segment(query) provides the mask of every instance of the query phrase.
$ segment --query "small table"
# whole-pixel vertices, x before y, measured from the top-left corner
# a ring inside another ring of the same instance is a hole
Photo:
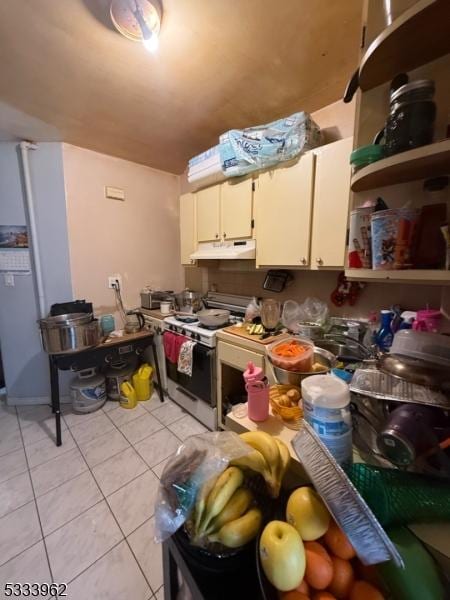
[[[121,337],[109,337],[95,347],[72,353],[49,355],[52,411],[55,415],[56,433],[56,445],[60,447],[62,443],[61,434],[61,425],[59,379],[59,370],[68,370],[77,371],[104,364],[109,364],[115,360],[124,359],[133,355],[141,356],[148,347],[152,348],[158,386],[158,392],[161,402],[164,402],[164,397],[153,331],[145,330],[136,333],[128,334],[124,333]]]

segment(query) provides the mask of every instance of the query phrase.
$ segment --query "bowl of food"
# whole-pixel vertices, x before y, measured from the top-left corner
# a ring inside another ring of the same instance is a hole
[[[310,372],[313,364],[314,346],[310,341],[294,337],[290,337],[270,344],[267,348],[267,352],[270,359],[274,366],[278,367],[287,371],[302,372]]]
[[[273,366],[274,374],[277,381],[280,384],[295,386],[301,387],[301,381],[306,377],[317,374],[323,374],[327,373],[336,366],[337,362],[336,356],[330,352],[322,348],[314,347],[312,364],[310,370],[306,372],[298,372],[284,369],[276,365],[269,354],[269,357]]]

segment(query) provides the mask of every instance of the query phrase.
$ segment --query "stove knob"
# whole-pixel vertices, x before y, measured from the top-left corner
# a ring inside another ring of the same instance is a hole
[[[182,335],[186,335],[186,333],[184,329],[182,329],[181,332]]]
[[[196,335],[195,333],[196,337],[195,339],[199,341],[200,341],[201,337],[200,338],[200,334],[197,333]]]

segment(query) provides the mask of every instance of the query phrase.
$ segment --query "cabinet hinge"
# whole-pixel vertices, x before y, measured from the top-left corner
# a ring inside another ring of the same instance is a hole
[[[252,183],[252,191],[255,191],[256,187],[254,180]]]
[[[251,221],[251,229],[254,229],[255,225],[255,222],[253,218]]]
[[[365,43],[366,29],[366,25],[364,25],[362,29],[361,38],[361,46],[359,47],[363,48],[365,47]]]

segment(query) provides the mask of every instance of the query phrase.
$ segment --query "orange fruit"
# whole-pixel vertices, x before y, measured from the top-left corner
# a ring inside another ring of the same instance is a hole
[[[385,600],[383,594],[375,587],[369,583],[365,581],[359,580],[353,584],[349,598],[349,600]]]
[[[334,596],[330,593],[326,591],[318,591],[312,596],[312,600],[337,600],[335,596]]]
[[[298,591],[306,595],[307,596],[309,595],[310,591],[309,587],[305,579],[303,579],[303,580],[300,584],[296,589]]]
[[[333,565],[331,559],[326,550],[322,545],[317,542],[304,542],[305,549],[306,563],[305,575],[304,578],[308,584],[308,585],[317,590],[323,590],[329,586],[333,577]]]
[[[283,600],[309,600],[309,596],[306,595],[296,590],[292,590],[287,592],[282,593],[281,598]]]
[[[339,600],[347,598],[352,588],[354,581],[354,574],[352,566],[349,561],[340,558],[335,556],[331,557],[333,564],[333,578],[329,586],[329,591]]]
[[[332,553],[340,558],[348,560],[352,559],[356,554],[352,546],[346,536],[335,522],[331,521],[328,529],[324,536],[324,541],[328,548]]]

